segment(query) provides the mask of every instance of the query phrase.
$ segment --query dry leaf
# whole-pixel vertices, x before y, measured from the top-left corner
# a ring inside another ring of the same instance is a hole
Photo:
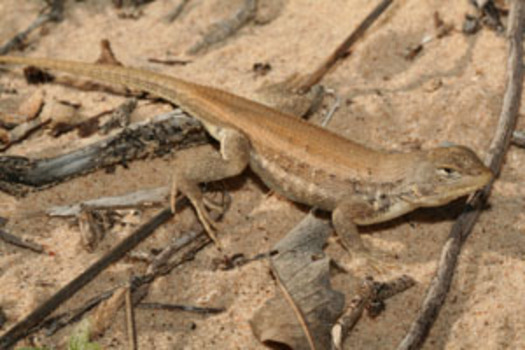
[[[331,329],[342,312],[344,305],[344,298],[343,294],[331,288],[329,277],[329,259],[324,253],[322,249],[332,229],[327,222],[313,216],[309,215],[273,248],[279,253],[272,258],[272,269],[284,288],[284,293],[279,293],[271,299],[258,311],[250,322],[253,332],[262,343],[269,346],[287,346],[294,350],[312,349],[312,341],[316,350],[329,349],[331,345]]]

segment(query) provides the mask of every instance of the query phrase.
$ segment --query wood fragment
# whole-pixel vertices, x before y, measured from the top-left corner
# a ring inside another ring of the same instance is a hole
[[[50,336],[54,334],[59,330],[73,323],[77,322],[81,319],[83,315],[90,311],[102,302],[110,298],[113,294],[119,288],[114,288],[89,299],[83,306],[74,309],[48,318],[39,325],[39,326],[32,329],[30,333],[35,332],[40,329],[46,329],[45,336]]]
[[[222,259],[214,266],[214,270],[218,270],[227,271],[240,268],[241,267],[249,264],[253,262],[261,260],[268,259],[277,254],[278,252],[274,250],[271,251],[259,253],[252,257],[247,257],[241,253],[236,254],[226,259]]]
[[[131,288],[127,288],[125,296],[126,321],[126,325],[128,338],[128,349],[133,350],[138,350],[137,340],[136,327],[134,311],[134,306],[132,300],[132,293]]]
[[[126,285],[116,290],[111,297],[104,301],[95,308],[92,315],[89,316],[90,332],[89,339],[93,339],[100,338],[111,326],[115,322],[116,314],[121,307],[125,302],[125,297],[129,289]]]
[[[137,308],[142,309],[164,310],[169,311],[182,311],[200,314],[218,314],[222,313],[227,310],[224,308],[202,307],[187,305],[174,304],[154,303],[148,302],[150,303],[141,303],[137,305]]]
[[[108,121],[100,126],[100,133],[104,135],[109,133],[112,130],[116,128],[123,128],[129,126],[131,120],[131,116],[132,112],[136,109],[137,105],[137,100],[134,98],[127,100],[116,108],[112,113]]]
[[[187,6],[190,1],[191,0],[182,0],[178,5],[174,7],[174,9],[170,11],[166,17],[166,21],[170,23],[176,20],[182,13]]]
[[[186,262],[192,260],[196,253],[212,242],[203,231],[192,231],[175,240],[165,248],[153,260],[148,267],[146,273],[142,275],[134,277],[131,286],[133,304],[137,305],[147,296],[150,285],[157,277],[168,274],[175,268]],[[114,292],[119,290],[122,286],[118,286],[89,299],[83,306],[50,318],[43,322],[37,327],[32,328],[31,333],[43,328],[47,330],[46,335],[50,336],[54,334],[64,327],[74,322],[79,321],[84,314],[112,296]],[[181,202],[181,206],[185,202]]]
[[[350,303],[345,311],[337,321],[332,330],[332,349],[337,350],[342,350],[343,343],[349,332],[355,325],[361,316],[366,306],[372,299],[376,298],[375,292],[377,291],[373,287],[373,280],[369,279],[365,279],[362,284],[358,293],[357,297],[351,300]]]
[[[133,208],[158,205],[166,202],[169,194],[169,187],[167,186],[152,189],[142,190],[118,196],[105,197],[93,199],[69,205],[51,207],[46,209],[42,213],[52,217],[70,217],[80,215],[83,210],[112,210]],[[41,213],[25,213],[22,215],[36,215]]]
[[[0,240],[2,240],[7,243],[26,249],[33,251],[37,253],[41,253],[44,252],[44,248],[41,245],[23,240],[17,236],[9,233],[5,231],[2,229],[0,229]]]
[[[417,349],[421,348],[429,333],[436,319],[448,293],[462,246],[470,234],[485,205],[493,184],[494,180],[468,199],[466,207],[454,224],[442,250],[440,259],[436,274],[433,278],[427,291],[420,309],[408,332],[397,348],[398,350]],[[523,21],[525,14],[525,2],[521,0],[513,0],[510,7],[508,30],[508,57],[507,64],[506,85],[502,108],[495,133],[485,161],[496,176],[500,173],[504,157],[508,149],[513,131],[516,125],[521,99],[523,79],[523,52],[522,43],[524,26]]]
[[[153,276],[158,275],[165,274],[171,269],[173,265],[170,265],[170,260],[175,254],[191,244],[196,241],[199,237],[203,237],[203,232],[191,231],[183,236],[173,241],[173,242],[163,249],[161,253],[159,253],[148,267],[146,271],[146,275]]]
[[[185,59],[162,59],[151,57],[152,58],[148,58],[148,62],[166,65],[168,66],[181,65],[186,65],[192,62],[191,60]]]
[[[332,329],[332,350],[342,350],[344,341],[359,319],[364,311],[367,310],[370,317],[377,317],[378,313],[376,309],[378,304],[380,311],[384,310],[384,302],[385,300],[405,291],[415,285],[415,280],[406,275],[400,277],[386,282],[379,282],[375,281],[371,278],[364,279],[356,296],[351,301],[348,307],[338,320]]]
[[[245,25],[255,17],[257,9],[257,0],[244,0],[244,1],[240,9],[231,17],[211,25],[200,41],[187,50],[187,54],[194,55],[201,53],[212,46],[222,42],[236,33]]]
[[[43,120],[39,117],[32,119],[28,120],[25,122],[20,124],[11,130],[2,135],[2,140],[0,140],[4,145],[0,145],[0,152],[6,150],[12,146],[12,145],[22,141],[28,137],[32,133],[37,130],[46,125],[50,122],[50,119]]]
[[[41,190],[79,176],[107,167],[149,157],[158,157],[182,149],[206,143],[208,138],[201,125],[195,119],[182,116],[180,110],[160,115],[150,122],[137,123],[124,129],[119,133],[81,149],[51,158],[35,159],[13,156],[0,156],[0,191],[16,196],[25,196],[28,192]]]

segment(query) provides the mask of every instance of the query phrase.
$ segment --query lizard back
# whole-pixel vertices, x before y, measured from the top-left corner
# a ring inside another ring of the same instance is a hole
[[[327,172],[338,177],[360,179],[378,177],[379,165],[388,163],[389,154],[373,150],[294,116],[287,115],[269,107],[225,91],[146,70],[112,65],[96,64],[51,59],[8,56],[0,56],[0,63],[26,64],[55,70],[95,79],[99,81],[145,91],[180,106],[184,110],[206,124],[221,127],[232,127],[241,131],[247,136],[255,149],[262,157],[268,158],[274,156],[272,150],[278,150],[282,157],[299,158],[307,164],[318,164],[325,167]],[[390,170],[391,177],[399,176]]]

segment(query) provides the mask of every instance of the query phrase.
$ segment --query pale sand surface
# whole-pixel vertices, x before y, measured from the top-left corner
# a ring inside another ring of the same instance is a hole
[[[467,1],[398,1],[345,60],[322,83],[336,91],[343,103],[328,128],[373,147],[401,150],[432,147],[446,141],[468,145],[484,157],[496,124],[504,88],[506,49],[504,37],[486,29],[469,38],[460,33],[464,15],[469,9]],[[288,1],[280,17],[266,26],[248,26],[232,39],[202,55],[195,56],[187,66],[170,66],[148,63],[147,58],[180,58],[197,41],[208,25],[232,12],[233,1],[225,8],[223,0],[194,1],[181,18],[169,25],[161,19],[178,1],[158,0],[144,8],[144,15],[137,20],[118,18],[116,10],[106,1],[68,2],[63,23],[50,25],[33,37],[23,55],[90,61],[97,59],[100,39],[109,39],[118,58],[127,65],[143,67],[250,96],[264,83],[280,81],[290,74],[312,70],[357,24],[372,9],[371,1]],[[424,349],[525,349],[525,188],[525,151],[512,147],[489,204],[465,246],[449,296]],[[206,317],[184,313],[137,310],[140,349],[264,349],[253,337],[247,320],[276,290],[265,260],[231,271],[213,271],[213,259],[220,257],[211,246],[198,254],[196,259],[154,283],[148,301],[228,308],[224,314]],[[111,232],[94,254],[80,248],[79,227],[71,220],[41,218],[10,220],[7,230],[44,245],[53,255],[38,255],[0,243],[0,303],[10,319],[4,330],[88,266],[137,225],[127,225]],[[378,319],[363,318],[345,345],[347,349],[392,349],[402,339],[415,315],[436,266],[440,250],[460,206],[418,211],[392,223],[365,229],[367,245],[399,257],[400,268],[391,274],[409,273],[419,283],[409,291],[388,301],[387,309]],[[267,195],[268,190],[250,173],[225,183],[234,202],[220,225],[220,236],[228,254],[243,253],[249,257],[269,249],[304,216],[305,212],[285,199]],[[135,162],[110,174],[100,171],[18,200],[0,193],[0,216],[12,217],[23,212],[168,184],[172,160],[168,158]],[[18,90],[20,99],[37,89],[46,90],[46,100],[65,100],[81,104],[81,114],[89,117],[121,103],[124,98],[100,92],[88,93],[56,85],[28,86],[23,79],[1,74],[0,85]],[[70,133],[56,140],[41,132],[9,150],[8,155],[49,156],[93,142]],[[1,0],[0,5],[0,40],[1,44],[32,21],[42,3],[28,0]],[[65,306],[71,307],[145,269],[145,264],[124,259],[106,271]],[[169,240],[196,225],[192,210],[185,210],[137,249],[144,252],[165,246]],[[411,62],[404,58],[407,48],[434,32],[433,15],[436,10],[444,21],[454,23],[455,30],[448,36],[432,42]],[[127,346],[123,311],[113,326],[100,341],[104,348],[115,349]],[[133,120],[142,120],[169,109],[168,105],[141,102]],[[356,281],[349,275],[337,274],[333,279],[334,287],[352,296]],[[251,68],[257,62],[269,63],[273,68],[266,77],[256,77]],[[335,258],[345,259],[346,254],[333,242],[326,251]],[[50,340],[54,344],[69,334],[69,327]],[[154,209],[142,213],[141,222],[154,215]],[[14,95],[0,95],[0,103],[4,103]],[[517,127],[525,128],[523,117]],[[324,110],[332,101],[327,97]]]

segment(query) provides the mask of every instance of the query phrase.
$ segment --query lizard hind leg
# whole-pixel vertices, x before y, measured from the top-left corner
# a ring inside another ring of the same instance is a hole
[[[174,201],[175,195],[179,192],[188,198],[195,210],[199,220],[207,233],[219,249],[221,249],[221,245],[216,235],[216,226],[207,209],[208,208],[214,208],[214,204],[203,196],[202,192],[199,186],[200,183],[216,181],[232,177],[241,173],[246,167],[248,163],[250,150],[247,138],[241,133],[232,129],[221,129],[217,136],[221,144],[220,152],[210,145],[202,146],[183,151],[177,154],[175,161],[175,169],[173,174],[171,195],[172,211],[174,208]]]

